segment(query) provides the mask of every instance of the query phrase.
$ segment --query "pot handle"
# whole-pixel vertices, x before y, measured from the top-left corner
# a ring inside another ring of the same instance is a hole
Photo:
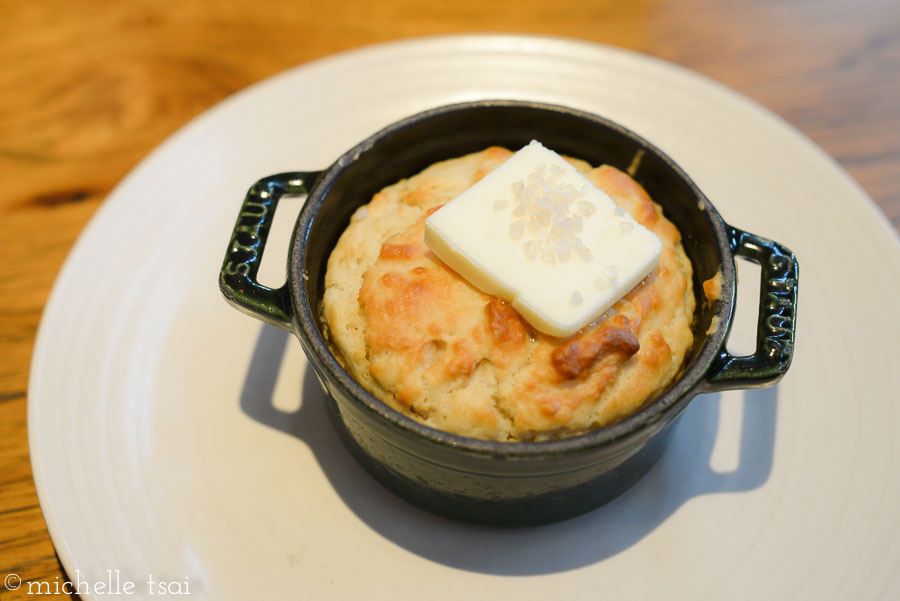
[[[713,362],[705,379],[704,391],[711,392],[741,388],[760,388],[775,385],[788,370],[792,360],[795,334],[798,279],[798,263],[793,253],[781,244],[727,225],[732,255],[745,257],[761,265],[761,284],[755,353],[748,356],[733,356],[723,348]]]
[[[289,172],[270,176],[257,181],[247,192],[237,219],[219,276],[219,286],[226,299],[237,309],[268,323],[286,330],[291,330],[293,312],[287,283],[276,290],[259,284],[256,279],[267,239],[279,200],[285,195],[294,196],[305,195],[322,172]]]

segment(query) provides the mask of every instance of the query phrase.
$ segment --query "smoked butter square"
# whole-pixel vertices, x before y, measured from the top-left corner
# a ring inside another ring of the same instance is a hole
[[[642,280],[656,265],[663,245],[657,236],[641,225],[558,154],[533,141],[427,219],[425,226],[425,244],[446,264],[480,290],[507,300],[536,329],[551,336],[567,337],[592,322]]]

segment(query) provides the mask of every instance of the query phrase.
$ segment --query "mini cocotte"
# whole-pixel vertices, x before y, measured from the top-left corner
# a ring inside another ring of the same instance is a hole
[[[351,375],[380,400],[421,423],[464,436],[509,442],[550,440],[579,434],[619,421],[659,395],[676,378],[693,339],[691,327],[695,305],[691,265],[682,247],[680,234],[644,190],[626,174],[610,166],[593,167],[578,159],[560,157],[534,142],[523,149],[526,164],[517,166],[511,150],[497,147],[436,163],[418,174],[387,187],[356,211],[328,260],[322,309],[337,356]],[[529,272],[532,295],[553,300],[549,309],[516,300],[530,298],[506,272]],[[567,322],[565,330],[546,324]],[[481,265],[496,259],[502,266]],[[476,262],[484,271],[469,269]]]

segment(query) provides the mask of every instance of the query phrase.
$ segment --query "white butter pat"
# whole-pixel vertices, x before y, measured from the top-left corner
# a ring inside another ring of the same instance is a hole
[[[507,300],[537,330],[556,337],[569,336],[596,319],[644,278],[656,265],[663,245],[657,236],[641,225],[559,155],[534,140],[474,185],[430,216],[425,225],[425,244],[444,262],[480,290]]]

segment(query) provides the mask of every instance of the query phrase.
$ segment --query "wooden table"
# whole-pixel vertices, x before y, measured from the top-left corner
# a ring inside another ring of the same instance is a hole
[[[727,84],[786,118],[835,158],[863,185],[895,226],[900,229],[900,4],[895,0],[555,0],[456,0],[443,8],[415,0],[342,0],[334,2],[235,0],[199,1],[172,0],[98,1],[0,0],[0,203],[3,250],[0,254],[0,335],[3,357],[0,367],[0,579],[14,573],[24,581],[64,579],[38,503],[30,467],[26,431],[26,401],[29,364],[41,311],[61,264],[84,225],[115,184],[151,149],[197,114],[223,98],[267,76],[312,59],[367,44],[412,36],[479,31],[542,33],[590,40],[629,48],[677,62]],[[13,593],[0,586],[1,599],[26,599],[24,587]]]

